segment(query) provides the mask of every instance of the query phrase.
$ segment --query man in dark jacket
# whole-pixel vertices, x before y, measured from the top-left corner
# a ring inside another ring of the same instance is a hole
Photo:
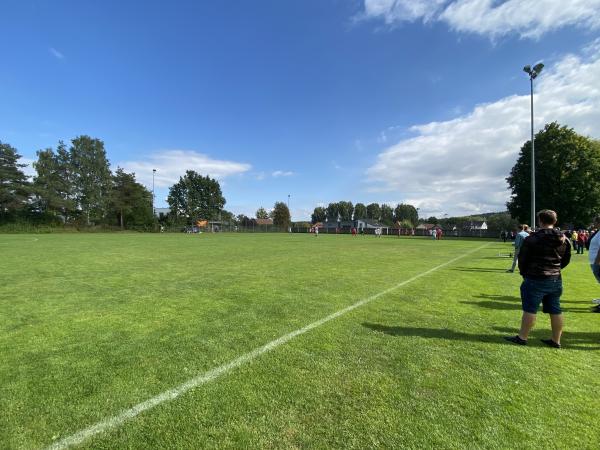
[[[563,325],[563,318],[560,303],[560,297],[562,293],[562,285],[561,270],[569,264],[571,256],[571,247],[569,242],[559,231],[554,229],[557,219],[556,212],[549,210],[541,210],[537,216],[540,229],[525,239],[521,248],[518,259],[520,274],[524,277],[520,288],[521,294],[523,314],[519,334],[505,339],[516,344],[526,345],[528,336],[536,321],[536,314],[541,302],[543,306],[543,312],[550,314],[552,333],[552,339],[542,339],[543,343],[551,347],[560,348],[560,341]]]

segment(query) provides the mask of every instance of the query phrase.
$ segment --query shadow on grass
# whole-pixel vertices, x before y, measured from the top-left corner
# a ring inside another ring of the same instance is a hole
[[[445,329],[391,326],[364,322],[363,326],[372,330],[393,336],[418,337],[432,339],[438,339],[469,342],[488,343],[515,346],[504,340],[503,336],[514,336],[519,331],[515,328],[510,328],[492,327],[500,334],[473,334]],[[569,332],[564,334],[563,348],[578,350],[600,350],[600,333],[578,332]],[[547,337],[548,331],[535,331],[531,333],[529,346],[538,347],[546,347],[538,340]],[[589,344],[597,344],[591,348]]]
[[[508,303],[499,301],[461,301],[460,303],[464,304],[477,306],[482,308],[500,310],[521,310],[521,303],[515,304]]]
[[[472,305],[487,309],[506,310],[521,310],[521,297],[500,295],[481,294],[475,297],[480,298],[487,301],[461,301],[462,304]],[[590,305],[587,307],[578,308],[568,307],[562,307],[564,312],[575,313],[593,313],[592,309],[594,305],[593,305],[588,301],[577,301],[561,299],[561,304],[583,304]]]

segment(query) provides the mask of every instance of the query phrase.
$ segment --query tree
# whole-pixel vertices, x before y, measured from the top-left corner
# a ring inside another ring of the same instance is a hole
[[[329,203],[326,210],[327,220],[329,222],[338,222],[340,219],[340,213],[339,204],[337,203]]]
[[[508,231],[516,229],[518,222],[514,219],[511,216],[507,211],[502,213],[498,213],[488,216],[486,220],[489,230],[503,231]]]
[[[410,228],[414,227],[418,222],[418,212],[416,208],[412,205],[408,204],[398,204],[394,211],[394,218],[396,222],[406,223],[409,222],[412,224]]]
[[[219,213],[223,208],[226,202],[222,194],[218,181],[207,176],[203,176],[189,169],[184,176],[174,185],[170,187],[167,201],[172,212],[178,216],[183,216],[187,218],[188,224],[194,222],[199,219],[214,220],[218,217]]]
[[[291,221],[291,217],[290,212],[287,206],[284,202],[275,202],[273,210],[273,221],[274,225],[285,228],[289,227]]]
[[[388,225],[392,225],[394,221],[393,211],[392,207],[386,204],[382,204],[381,206],[380,213],[380,219],[382,223]]]
[[[381,214],[381,209],[379,204],[377,203],[372,203],[367,206],[367,218],[369,219],[376,220],[376,221],[380,220]]]
[[[338,202],[338,209],[341,221],[351,221],[352,219],[354,208],[352,202],[348,201],[342,201]]]
[[[32,164],[37,173],[33,182],[33,189],[37,197],[37,203],[40,211],[49,213],[56,216],[59,214],[66,223],[75,211],[75,202],[73,198],[74,187],[72,180],[72,173],[69,160],[69,154],[64,143],[60,140],[56,154],[51,148],[37,151],[37,161]]]
[[[75,198],[78,205],[85,217],[88,225],[92,222],[101,221],[106,217],[108,208],[109,194],[112,182],[110,169],[103,141],[83,135],[71,140],[72,144],[69,151],[70,166],[73,172],[73,181],[75,189]]]
[[[311,223],[314,224],[325,221],[327,216],[327,214],[325,208],[321,207],[316,207],[313,212],[311,216]]]
[[[366,206],[362,203],[358,203],[355,205],[354,212],[354,219],[363,219],[367,218],[367,210]]]
[[[259,219],[265,219],[269,218],[269,215],[267,211],[261,206],[256,212],[256,218]]]
[[[595,215],[600,212],[600,143],[587,137],[579,135],[571,128],[551,122],[535,135],[536,173],[544,175],[536,177],[536,208],[541,209],[551,209],[557,212],[560,223],[570,223],[576,226],[588,226]],[[527,224],[531,213],[531,141],[527,141],[521,148],[518,160],[506,180],[512,193],[511,198],[507,205],[510,215]]]
[[[239,214],[237,217],[237,221],[241,226],[246,227],[251,227],[253,224],[253,220],[250,218],[243,214]]]
[[[0,142],[0,215],[13,213],[23,209],[28,198],[30,190],[27,178],[21,169],[26,166],[17,162],[21,157],[14,148],[8,144]]]
[[[427,218],[427,223],[436,225],[437,223],[438,225],[438,219],[434,216],[429,216],[431,217]]]
[[[126,173],[120,166],[112,178],[112,184],[109,199],[109,215],[117,218],[120,229],[141,227],[148,228],[152,226],[154,219],[152,208],[152,194],[142,185],[136,182],[135,174],[131,173]]]

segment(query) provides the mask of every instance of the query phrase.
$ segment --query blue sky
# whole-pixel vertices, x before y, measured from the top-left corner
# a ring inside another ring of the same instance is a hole
[[[333,201],[414,203],[423,215],[462,214],[501,210],[508,195],[504,181],[528,132],[529,82],[521,67],[542,60],[547,66],[538,83],[537,128],[554,119],[579,131],[600,138],[600,0],[505,0],[463,0],[143,1],[51,1],[5,0],[0,4],[2,69],[0,75],[0,139],[16,147],[27,162],[35,158],[35,152],[84,133],[104,140],[111,163],[135,172],[140,181],[151,187],[152,168],[156,168],[157,206],[165,206],[169,186],[188,168],[219,178],[230,211],[252,215],[260,205],[268,208],[290,195],[293,219],[307,219],[315,206]]]

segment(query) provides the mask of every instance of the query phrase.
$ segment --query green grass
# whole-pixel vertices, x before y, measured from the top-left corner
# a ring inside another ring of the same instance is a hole
[[[600,438],[600,330],[597,315],[588,314],[591,298],[600,296],[585,256],[575,256],[564,274],[566,323],[563,350],[557,351],[537,343],[549,333],[548,318],[541,314],[528,348],[506,344],[501,336],[515,334],[520,317],[519,276],[502,272],[509,266],[509,244],[492,244],[302,335],[215,380],[82,443],[84,448],[195,448],[199,447],[346,448],[596,448]],[[290,332],[481,246],[481,241],[329,236],[270,234],[163,235],[149,234],[51,234],[47,235],[0,235],[0,448],[42,448]]]

